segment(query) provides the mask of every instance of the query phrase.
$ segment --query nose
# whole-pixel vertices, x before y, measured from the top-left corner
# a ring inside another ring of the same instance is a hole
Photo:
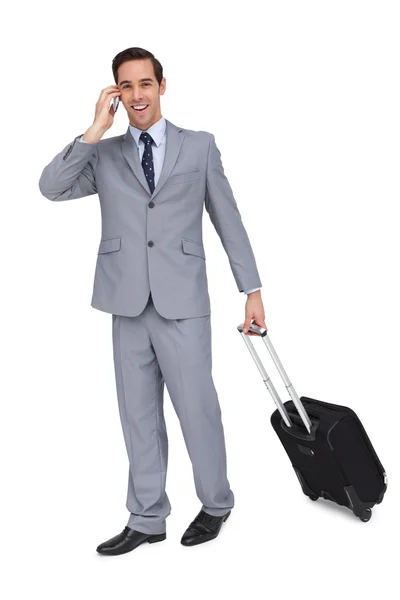
[[[141,88],[136,88],[134,87],[132,91],[132,96],[131,98],[132,102],[137,102],[143,99],[142,91],[139,89]]]

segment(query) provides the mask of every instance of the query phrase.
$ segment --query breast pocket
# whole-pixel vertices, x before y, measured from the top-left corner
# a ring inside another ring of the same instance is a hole
[[[200,170],[196,170],[188,173],[179,174],[172,176],[172,183],[174,184],[178,184],[194,182],[195,181],[200,180],[201,174]]]

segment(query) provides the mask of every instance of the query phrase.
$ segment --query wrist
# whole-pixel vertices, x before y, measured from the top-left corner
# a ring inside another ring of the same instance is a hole
[[[89,143],[94,144],[98,143],[104,134],[104,130],[102,131],[93,128],[93,126],[92,126],[84,133],[82,138],[85,142]]]

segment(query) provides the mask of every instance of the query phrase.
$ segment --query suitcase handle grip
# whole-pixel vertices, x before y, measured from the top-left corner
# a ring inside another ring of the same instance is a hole
[[[310,435],[313,425],[302,403],[288,377],[271,342],[266,328],[261,328],[255,324],[251,323],[249,327],[250,332],[257,334],[261,337],[269,352],[280,374],[305,427]],[[251,336],[246,335],[243,331],[244,323],[242,323],[237,328],[241,335],[260,372],[264,382],[274,401],[287,427],[293,427],[292,421],[287,411],[265,369],[259,357],[251,340]]]

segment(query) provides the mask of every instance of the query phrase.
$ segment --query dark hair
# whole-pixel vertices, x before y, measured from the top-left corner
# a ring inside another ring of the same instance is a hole
[[[160,62],[156,59],[152,53],[142,48],[136,47],[132,47],[134,48],[129,48],[122,51],[115,56],[112,62],[112,69],[115,82],[118,86],[118,68],[124,63],[131,60],[144,59],[150,59],[153,65],[154,74],[157,81],[160,87],[163,76],[163,68]]]

